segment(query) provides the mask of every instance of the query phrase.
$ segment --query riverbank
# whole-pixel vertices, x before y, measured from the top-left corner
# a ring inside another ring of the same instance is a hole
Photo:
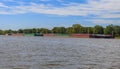
[[[120,36],[116,37],[114,38],[116,39],[120,39]]]
[[[67,37],[80,38],[115,38],[111,35],[107,35],[99,34],[43,34],[44,37]]]
[[[36,33],[25,34],[23,33],[19,33],[15,34],[6,34],[6,36],[40,36],[45,37],[50,37],[63,38],[115,38],[111,35],[107,35],[99,34],[41,34],[37,33],[37,35],[36,34]],[[115,37],[118,39],[120,37]]]

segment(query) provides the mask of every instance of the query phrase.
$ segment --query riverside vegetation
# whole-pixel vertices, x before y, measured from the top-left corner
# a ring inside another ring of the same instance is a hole
[[[112,25],[112,24],[105,27],[98,25],[97,25],[93,27],[85,27],[79,24],[74,24],[70,27],[65,28],[67,27],[53,27],[52,29],[42,28],[36,28],[26,29],[12,30],[11,29],[7,30],[0,30],[0,35],[2,35],[14,33],[37,33],[48,34],[52,33],[57,34],[107,34],[105,35],[109,34],[114,35],[114,36],[119,38],[120,36],[120,26],[116,25]]]

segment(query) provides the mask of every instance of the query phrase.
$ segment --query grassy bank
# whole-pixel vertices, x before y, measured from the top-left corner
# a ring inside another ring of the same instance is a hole
[[[115,37],[115,39],[120,39],[120,36],[116,36],[118,37]]]

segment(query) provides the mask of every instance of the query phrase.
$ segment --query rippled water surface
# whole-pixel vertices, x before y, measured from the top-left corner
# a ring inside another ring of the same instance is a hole
[[[59,38],[41,37],[10,37],[0,36],[0,69],[120,69],[120,40],[116,39],[96,39],[78,38]]]

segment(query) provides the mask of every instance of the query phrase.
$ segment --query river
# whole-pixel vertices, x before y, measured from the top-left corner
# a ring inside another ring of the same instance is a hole
[[[0,69],[120,69],[120,40],[118,39],[107,39],[85,38],[62,38],[44,37],[20,37],[4,36],[0,36]]]

